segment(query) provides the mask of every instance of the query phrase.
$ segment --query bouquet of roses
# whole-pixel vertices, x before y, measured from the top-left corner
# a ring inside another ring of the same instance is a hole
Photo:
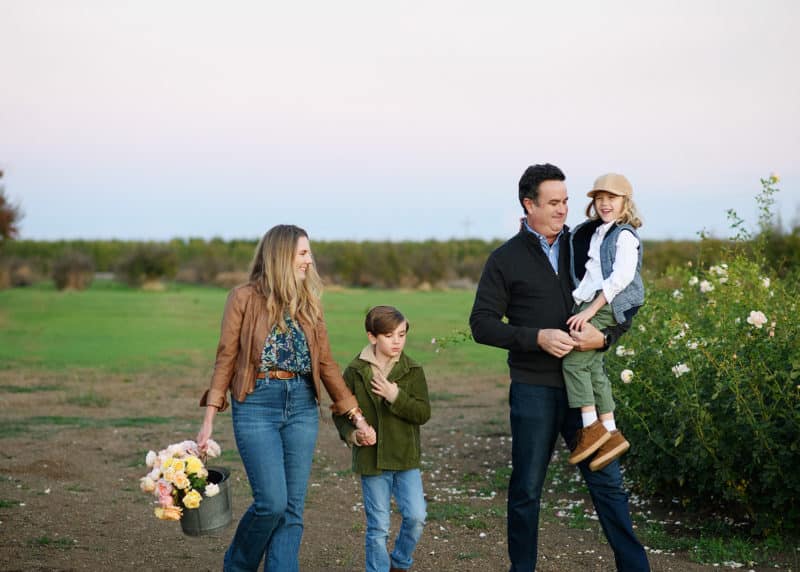
[[[157,453],[151,450],[147,453],[145,461],[150,472],[140,479],[140,487],[143,492],[151,493],[157,498],[155,512],[156,517],[163,520],[180,520],[184,507],[190,509],[199,507],[203,497],[212,497],[219,493],[219,485],[207,481],[208,474],[197,445],[194,441],[187,440],[179,443],[172,444]],[[217,457],[222,450],[215,441],[209,439],[206,453],[207,457]]]

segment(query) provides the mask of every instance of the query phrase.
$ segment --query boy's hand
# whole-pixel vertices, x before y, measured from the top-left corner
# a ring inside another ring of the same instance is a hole
[[[573,330],[582,331],[584,325],[591,320],[594,316],[596,312],[591,310],[591,308],[588,308],[574,315],[567,319],[567,325]]]
[[[365,445],[374,445],[376,442],[376,434],[374,428],[369,425],[364,417],[360,416],[355,422],[356,429],[353,433],[356,445],[360,446]]]
[[[376,436],[375,432],[373,428],[369,426],[365,429],[358,429],[353,432],[352,437],[354,442],[353,444],[357,446],[370,446],[376,444]]]
[[[398,385],[387,380],[382,374],[377,373],[371,382],[372,389],[375,394],[380,396],[390,403],[393,403],[396,399],[399,392]]]

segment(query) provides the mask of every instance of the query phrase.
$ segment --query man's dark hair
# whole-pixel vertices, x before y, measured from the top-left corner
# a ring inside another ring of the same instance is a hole
[[[525,214],[527,214],[522,200],[527,197],[531,199],[538,204],[539,188],[540,184],[544,181],[550,180],[565,181],[565,175],[557,166],[548,163],[529,166],[525,171],[519,181],[519,200]]]

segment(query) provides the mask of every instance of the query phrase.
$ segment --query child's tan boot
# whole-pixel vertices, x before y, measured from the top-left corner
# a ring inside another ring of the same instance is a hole
[[[579,430],[578,433],[578,442],[575,448],[572,452],[568,460],[570,464],[577,464],[590,456],[596,451],[610,438],[610,434],[599,419],[590,425]]]
[[[590,470],[597,471],[603,468],[626,452],[630,448],[630,444],[619,430],[614,430],[609,433],[609,439],[598,449],[597,453],[589,466]]]

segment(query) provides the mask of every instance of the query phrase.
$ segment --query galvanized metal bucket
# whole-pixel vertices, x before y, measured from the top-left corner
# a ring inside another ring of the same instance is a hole
[[[208,467],[208,482],[218,484],[220,493],[212,497],[204,497],[197,509],[184,509],[180,522],[184,534],[191,536],[201,536],[216,532],[226,527],[232,520],[232,494],[230,484],[230,471],[222,467]]]

